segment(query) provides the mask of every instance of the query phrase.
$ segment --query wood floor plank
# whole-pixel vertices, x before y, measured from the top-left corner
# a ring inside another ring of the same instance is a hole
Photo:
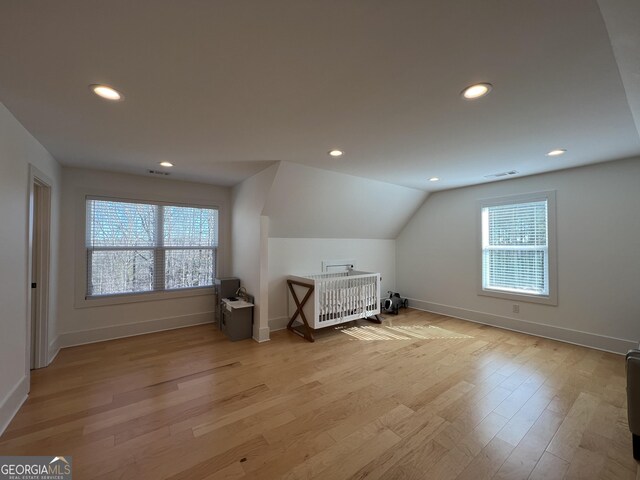
[[[570,463],[576,450],[580,445],[584,432],[592,418],[599,404],[599,400],[591,394],[585,393],[580,393],[568,413],[546,450]]]
[[[529,476],[542,456],[548,444],[554,436],[562,421],[562,417],[558,414],[549,410],[545,410],[539,417],[498,471],[494,478],[502,480],[526,480]],[[502,438],[499,433],[498,438]]]
[[[72,455],[75,479],[196,479],[356,479],[365,480],[493,478],[507,480],[554,478],[593,478],[630,480],[637,477],[638,465],[631,456],[631,437],[627,426],[624,358],[620,356],[410,309],[375,326],[363,321],[319,331],[313,345],[286,331],[273,333],[270,343],[229,342],[211,324],[63,349],[49,368],[33,371],[30,397],[0,438],[1,455]]]
[[[476,455],[464,471],[457,478],[460,480],[480,480],[492,478],[510,454],[514,447],[510,444],[496,437]]]
[[[563,479],[570,464],[566,461],[546,451],[536,465],[529,478],[531,480],[559,480]]]
[[[358,470],[397,444],[401,440],[398,436],[388,429],[384,429],[381,433],[372,438],[358,448],[344,461],[339,463],[333,462],[330,467],[321,471],[318,475],[319,478],[329,478],[338,480],[351,478]]]
[[[382,478],[404,478],[407,471],[419,472],[426,471],[427,466],[446,453],[447,449],[443,447],[432,439],[442,430],[446,423],[443,419],[433,416],[427,423],[409,433],[398,443],[394,449],[390,449],[374,459],[355,473],[351,478],[356,479],[374,480]]]

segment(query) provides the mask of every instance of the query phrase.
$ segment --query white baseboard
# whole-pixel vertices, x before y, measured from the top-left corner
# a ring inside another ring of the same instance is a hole
[[[269,319],[269,328],[271,332],[273,332],[285,329],[289,321],[289,317],[283,316],[285,317],[276,317],[278,318]]]
[[[95,329],[80,331],[63,333],[58,336],[58,343],[61,348],[86,344],[156,332],[180,328],[214,322],[214,311],[157,319],[134,323],[110,326]]]
[[[11,421],[27,398],[29,390],[29,377],[25,375],[2,400],[0,403],[0,434],[1,436]]]
[[[47,366],[52,363],[58,354],[60,350],[60,337],[56,336],[54,340],[49,344],[49,350],[48,348],[49,356]]]
[[[596,349],[618,354],[625,354],[629,349],[637,348],[637,341],[622,339],[555,326],[481,312],[409,298],[409,304],[410,308],[448,316],[477,323],[483,324],[532,335]]]

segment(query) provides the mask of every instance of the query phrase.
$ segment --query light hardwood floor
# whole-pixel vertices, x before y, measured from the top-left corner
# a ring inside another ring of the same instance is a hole
[[[33,372],[31,395],[0,440],[0,454],[72,455],[75,479],[300,479],[514,479],[573,478],[636,479],[636,469],[626,420],[624,357],[412,310],[396,317],[388,316],[382,326],[363,323],[320,332],[313,345],[286,331],[274,333],[270,342],[260,345],[252,341],[229,343],[211,324],[61,350],[51,367]]]

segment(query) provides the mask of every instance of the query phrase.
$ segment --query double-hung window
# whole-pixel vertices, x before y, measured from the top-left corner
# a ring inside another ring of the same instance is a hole
[[[171,291],[212,286],[215,278],[218,241],[218,209],[209,207],[176,205],[90,197],[86,201],[86,249],[87,259],[86,298],[97,298],[116,295]]]
[[[557,304],[556,286],[555,243],[555,192],[544,192],[540,193],[507,197],[480,201],[481,242],[481,281],[480,294],[540,303]]]

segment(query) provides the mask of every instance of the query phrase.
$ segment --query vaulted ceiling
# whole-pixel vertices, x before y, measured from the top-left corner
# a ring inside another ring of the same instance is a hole
[[[4,0],[0,5],[0,100],[62,164],[143,174],[163,160],[173,161],[172,177],[233,185],[279,159],[424,190],[447,188],[484,182],[487,175],[513,169],[524,175],[639,155],[640,140],[633,116],[633,72],[627,71],[639,49],[622,42],[622,56],[617,56],[611,42],[621,29],[634,27],[627,14],[606,23],[602,13],[616,14],[616,2],[602,0],[603,12],[595,0],[478,1],[398,0],[214,0],[58,1]],[[112,104],[93,95],[88,84],[110,84],[123,92],[126,100]],[[491,82],[494,90],[485,97],[471,102],[460,98],[461,89],[476,82]],[[555,147],[568,149],[562,157],[548,157],[544,154]],[[326,155],[332,147],[346,151],[338,160]],[[630,0],[620,1],[633,15],[639,12]]]

